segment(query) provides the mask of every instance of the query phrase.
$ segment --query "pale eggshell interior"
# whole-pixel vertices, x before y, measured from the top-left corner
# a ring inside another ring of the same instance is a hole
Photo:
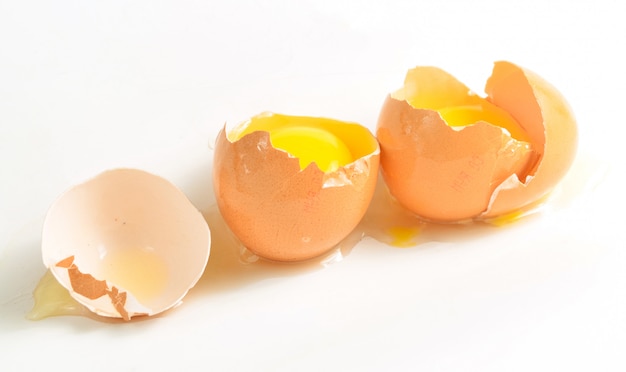
[[[117,169],[105,172],[69,190],[58,198],[47,213],[42,236],[42,253],[44,263],[77,300],[98,314],[114,317],[124,317],[107,296],[91,300],[77,293],[70,282],[67,269],[56,265],[61,261],[73,256],[75,265],[82,273],[91,275],[98,280],[106,280],[109,288],[115,287],[128,294],[125,306],[129,318],[138,314],[153,315],[168,309],[177,304],[200,278],[207,263],[210,251],[210,234],[208,226],[202,215],[179,189],[165,179],[140,170],[128,169]],[[150,293],[150,297],[134,293],[107,277],[112,265],[118,265],[130,275],[135,270],[144,277],[138,278]],[[151,277],[145,273],[160,276]]]

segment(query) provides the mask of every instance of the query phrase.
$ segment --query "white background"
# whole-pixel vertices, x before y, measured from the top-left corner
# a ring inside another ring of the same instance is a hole
[[[258,371],[331,370],[518,371],[626,371],[626,259],[622,219],[626,205],[623,194],[624,100],[625,75],[623,10],[617,1],[312,1],[0,1],[0,369],[8,371],[59,368],[70,370],[254,370]],[[579,156],[563,185],[562,198],[544,214],[488,234],[448,236],[407,249],[396,249],[366,238],[344,260],[328,267],[306,268],[254,265],[207,274],[176,311],[145,321],[114,325],[83,317],[59,317],[33,322],[23,318],[32,305],[31,291],[45,270],[39,255],[40,230],[47,208],[63,190],[110,167],[136,167],[161,175],[179,186],[199,209],[206,212],[214,203],[211,181],[212,143],[220,127],[264,111],[327,117],[359,122],[373,130],[385,94],[399,87],[407,69],[417,65],[438,65],[480,93],[495,61],[504,59],[536,71],[566,95],[580,123]]]

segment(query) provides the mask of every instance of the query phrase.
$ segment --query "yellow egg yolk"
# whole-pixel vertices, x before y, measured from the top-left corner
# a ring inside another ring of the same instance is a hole
[[[363,131],[360,125],[327,118],[262,113],[232,129],[227,135],[229,141],[235,142],[250,134],[260,131],[268,133],[272,149],[288,153],[291,157],[299,159],[299,167],[302,171],[312,163],[316,164],[318,169],[326,173],[332,172],[372,153],[373,149],[378,148],[378,143],[367,130]]]
[[[529,142],[530,140],[528,136],[522,129],[516,120],[506,111],[486,101],[482,101],[480,104],[456,106],[443,108],[437,110],[449,126],[465,126],[473,124],[480,121],[486,122],[506,129],[512,137],[518,140]]]
[[[270,133],[270,137],[273,147],[287,152],[293,156],[299,159],[300,168],[304,169],[311,163],[315,162],[320,169],[325,172],[331,172],[353,161],[352,155],[346,144],[333,134],[321,128],[305,126],[288,126],[273,129]]]

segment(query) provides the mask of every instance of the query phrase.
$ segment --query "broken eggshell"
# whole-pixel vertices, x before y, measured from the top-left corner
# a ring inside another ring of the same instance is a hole
[[[42,236],[42,253],[44,264],[77,301],[99,315],[130,320],[133,316],[158,314],[178,304],[199,279],[207,263],[210,250],[210,233],[206,221],[181,191],[168,181],[155,175],[135,169],[117,169],[104,172],[62,194],[49,209],[44,224]]]
[[[486,87],[487,99],[479,97],[452,76],[435,67],[417,67],[408,71],[403,88],[388,96],[381,110],[377,127],[377,135],[381,148],[381,173],[391,194],[404,207],[424,219],[440,222],[461,222],[471,220],[487,220],[532,207],[552,190],[566,173],[574,159],[577,141],[577,128],[573,113],[562,95],[550,84],[535,73],[508,62],[496,62]],[[448,125],[442,114],[448,107],[477,107],[491,105],[512,118],[510,127],[504,129],[499,123],[480,120],[465,126],[455,127]]]
[[[374,192],[378,172],[379,156],[379,146],[373,134],[363,126],[331,119],[263,113],[228,131],[224,126],[217,139],[214,160],[214,186],[217,203],[224,220],[243,245],[258,256],[275,261],[302,261],[319,256],[331,250],[355,228],[365,213]],[[301,170],[298,158],[285,151],[274,147],[270,139],[270,131],[292,125],[318,128],[332,133],[344,143],[350,151],[353,161],[332,171],[323,172],[314,161]]]

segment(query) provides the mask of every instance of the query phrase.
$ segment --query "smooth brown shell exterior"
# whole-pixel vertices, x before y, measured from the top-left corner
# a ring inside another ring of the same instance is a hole
[[[298,159],[272,147],[269,134],[265,131],[255,131],[233,142],[228,139],[225,127],[220,133],[216,142],[214,162],[214,186],[218,206],[224,219],[233,232],[248,249],[263,258],[279,261],[299,261],[313,258],[329,251],[353,230],[366,212],[375,188],[379,162],[379,148],[374,136],[362,126],[358,131],[367,131],[373,151],[369,155],[362,157],[332,173],[325,174],[313,163],[301,171]]]

